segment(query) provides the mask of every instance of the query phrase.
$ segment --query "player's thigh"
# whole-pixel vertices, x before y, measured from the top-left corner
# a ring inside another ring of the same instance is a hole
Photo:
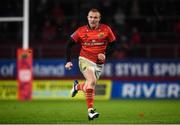
[[[96,78],[95,71],[96,66],[87,60],[81,59],[79,59],[79,67],[81,72],[84,76],[86,80],[94,82],[95,80],[96,82]]]
[[[96,79],[95,72],[93,67],[88,67],[83,73],[84,76],[87,81],[88,82],[96,84],[94,83],[96,83]]]

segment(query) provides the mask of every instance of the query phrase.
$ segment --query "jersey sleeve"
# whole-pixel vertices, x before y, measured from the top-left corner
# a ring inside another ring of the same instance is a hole
[[[109,35],[108,33],[109,42],[112,42],[116,40],[116,38],[110,27],[108,27],[108,29]]]
[[[78,42],[79,38],[79,30],[77,29],[71,36],[72,39],[76,42]]]

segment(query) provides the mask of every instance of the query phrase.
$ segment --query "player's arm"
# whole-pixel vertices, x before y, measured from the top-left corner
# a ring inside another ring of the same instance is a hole
[[[102,61],[103,61],[111,55],[112,55],[115,49],[116,49],[115,45],[115,41],[108,43],[108,46],[106,48],[105,54],[101,53],[98,54],[98,59]]]
[[[105,54],[106,58],[107,57],[111,56],[116,49],[116,41],[112,41],[114,42],[109,42],[106,49]]]
[[[109,40],[108,44],[106,48],[105,55],[107,57],[111,56],[116,49],[116,38],[110,27],[108,27],[109,32],[108,36]]]
[[[71,69],[73,65],[71,61],[71,53],[72,47],[76,44],[74,40],[71,38],[70,40],[69,38],[66,48],[66,62],[65,67],[67,70],[71,70]]]

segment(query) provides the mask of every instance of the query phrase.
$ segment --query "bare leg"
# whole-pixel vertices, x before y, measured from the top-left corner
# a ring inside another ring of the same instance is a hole
[[[83,74],[86,80],[84,87],[85,95],[86,95],[86,99],[88,110],[88,111],[92,109],[93,109],[94,101],[94,91],[96,83],[96,79],[93,69],[89,68],[83,73],[85,74]]]

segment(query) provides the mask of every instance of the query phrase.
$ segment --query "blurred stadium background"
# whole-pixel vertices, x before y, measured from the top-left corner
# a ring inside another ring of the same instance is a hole
[[[74,67],[72,71],[64,70],[66,42],[75,29],[82,25],[87,23],[86,19],[87,13],[90,8],[99,8],[102,14],[102,22],[110,25],[117,37],[116,50],[112,56],[108,57],[102,76],[96,88],[96,94],[97,106],[105,115],[106,111],[111,112],[110,119],[107,114],[98,121],[94,123],[180,123],[178,118],[179,114],[180,84],[180,17],[180,0],[90,0],[30,0],[29,19],[29,46],[33,51],[33,67],[32,98],[32,102],[22,104],[18,102],[18,94],[17,69],[17,52],[18,48],[22,48],[23,34],[23,22],[0,22],[0,114],[0,123],[88,123],[83,120],[85,114],[81,113],[80,117],[75,115],[69,119],[60,114],[61,120],[59,121],[58,116],[51,119],[46,113],[50,110],[49,115],[51,117],[56,109],[50,109],[50,106],[58,107],[58,105],[67,108],[71,100],[77,105],[77,100],[83,108],[85,105],[81,104],[84,98],[82,92],[74,99],[70,99],[69,92],[74,79],[84,80],[78,69],[77,60],[79,50],[79,46],[73,48],[73,57]],[[0,2],[0,17],[23,17],[23,0],[7,0]],[[29,105],[33,105],[28,112],[24,118],[24,122],[21,118],[23,110],[19,111],[18,109],[26,109]],[[39,111],[36,106],[41,105],[44,115],[40,113],[32,114]],[[74,110],[67,110],[62,109],[63,113],[71,114],[71,112],[79,112]],[[32,119],[28,117],[29,113],[36,117],[41,116],[40,119]],[[125,117],[116,116],[118,109]],[[141,111],[132,106],[136,104],[138,108],[145,106]],[[133,113],[138,114],[140,119],[133,117]],[[157,119],[157,115],[162,115],[162,119]],[[148,112],[146,118],[144,118],[144,112]],[[82,111],[78,106],[78,110],[85,112],[85,107]],[[153,104],[159,108],[153,109]],[[14,111],[16,111],[15,115],[10,114]],[[104,111],[100,108],[104,106]],[[38,100],[47,100],[42,102]],[[69,107],[75,106],[71,104]],[[123,111],[120,107],[124,107]],[[129,110],[129,114],[125,111]],[[42,105],[47,105],[44,108]],[[42,117],[49,117],[43,119]],[[116,111],[115,107],[118,107]]]

